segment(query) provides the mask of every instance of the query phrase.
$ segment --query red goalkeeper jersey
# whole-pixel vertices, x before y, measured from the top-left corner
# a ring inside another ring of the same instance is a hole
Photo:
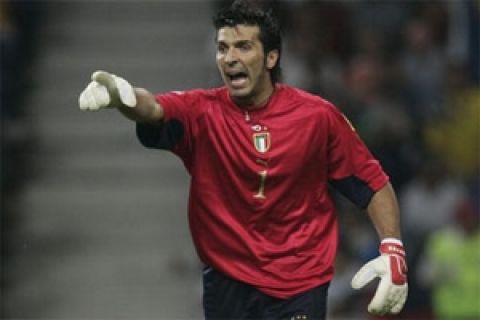
[[[165,117],[161,125],[137,124],[137,136],[146,147],[170,150],[181,158],[191,177],[189,204],[189,224],[195,247],[201,260],[206,264],[237,280],[251,284],[266,294],[280,298],[287,298],[332,280],[338,237],[338,229],[335,208],[328,190],[330,184],[359,206],[366,207],[374,193],[387,183],[388,178],[344,116],[333,105],[319,97],[282,84],[278,85],[265,107],[254,111],[246,111],[232,101],[226,88],[167,93],[157,96],[157,101],[164,107]]]

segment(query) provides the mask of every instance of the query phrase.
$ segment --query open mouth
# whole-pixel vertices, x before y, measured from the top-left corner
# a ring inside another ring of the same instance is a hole
[[[248,78],[247,74],[244,72],[230,72],[226,74],[233,88],[239,88],[245,86],[246,82],[247,82]]]

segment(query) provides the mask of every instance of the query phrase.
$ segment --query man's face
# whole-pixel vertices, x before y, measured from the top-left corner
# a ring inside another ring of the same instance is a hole
[[[218,30],[217,37],[216,61],[223,80],[234,100],[242,105],[257,104],[268,98],[273,87],[270,76],[270,71],[276,63],[278,57],[275,50],[267,55],[267,59],[265,56],[263,46],[259,39],[259,33],[260,31],[258,26],[238,25],[232,27],[224,27]]]

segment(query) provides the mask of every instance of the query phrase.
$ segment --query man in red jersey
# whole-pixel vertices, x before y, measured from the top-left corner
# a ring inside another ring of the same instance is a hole
[[[124,78],[99,70],[92,75],[92,81],[80,95],[79,102],[81,110],[97,110],[103,108],[115,108],[137,123],[137,135],[143,146],[171,151],[181,158],[191,177],[189,204],[189,223],[195,247],[200,258],[205,265],[203,305],[206,319],[325,319],[327,290],[332,277],[338,238],[338,227],[334,204],[328,192],[328,184],[333,186],[360,207],[365,208],[380,238],[380,255],[365,265],[352,280],[353,288],[361,288],[376,277],[381,279],[368,309],[371,313],[380,315],[400,313],[407,295],[405,253],[400,239],[399,212],[394,192],[385,173],[370,153],[346,118],[328,101],[295,88],[278,83],[281,52],[281,37],[278,23],[269,13],[237,0],[232,6],[219,12],[214,21],[216,32],[216,61],[225,86],[220,88],[167,93],[155,95],[144,89],[133,88]]]

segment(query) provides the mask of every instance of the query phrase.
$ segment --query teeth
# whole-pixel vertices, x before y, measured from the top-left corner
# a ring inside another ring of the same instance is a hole
[[[240,74],[231,76],[230,77],[232,80],[246,78],[246,76],[242,74]]]
[[[234,77],[236,78],[231,78],[231,83],[234,87],[238,88],[243,87],[246,83],[247,82],[247,78],[245,77]]]
[[[237,72],[233,73],[227,73],[227,75],[231,78],[247,77],[246,76],[246,74],[242,72]]]

